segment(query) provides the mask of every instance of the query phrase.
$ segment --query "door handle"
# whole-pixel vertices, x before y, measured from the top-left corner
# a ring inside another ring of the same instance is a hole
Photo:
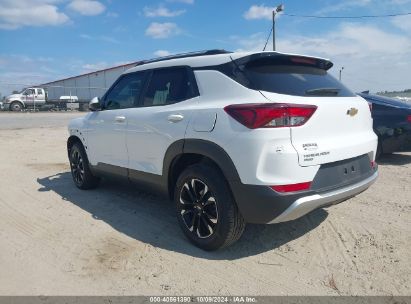
[[[126,121],[126,117],[122,116],[116,116],[115,119],[116,122],[121,123],[125,122]]]
[[[168,116],[168,121],[173,122],[171,123],[176,123],[182,121],[184,118],[185,117],[181,114],[172,114]]]

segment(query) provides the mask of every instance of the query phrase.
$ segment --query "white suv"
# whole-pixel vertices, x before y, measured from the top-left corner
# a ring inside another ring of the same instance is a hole
[[[240,238],[246,223],[278,223],[296,219],[318,208],[341,202],[367,189],[378,176],[377,167],[374,161],[377,145],[377,138],[373,131],[371,114],[367,102],[354,94],[326,72],[333,64],[326,59],[272,52],[246,53],[232,53],[225,51],[214,50],[173,56],[142,62],[124,73],[101,99],[95,98],[90,104],[91,112],[83,118],[74,119],[69,126],[68,153],[74,182],[81,190],[95,187],[101,177],[113,176],[137,183],[150,188],[174,201],[178,221],[187,238],[201,249],[212,250],[231,244]]]

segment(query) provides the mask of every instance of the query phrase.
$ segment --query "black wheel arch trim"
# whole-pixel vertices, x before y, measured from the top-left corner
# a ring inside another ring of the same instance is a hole
[[[70,149],[75,142],[78,142],[84,146],[81,140],[78,136],[74,135],[70,135],[68,139],[67,140],[67,150],[68,154],[70,153]]]
[[[163,176],[168,178],[173,162],[180,156],[187,154],[195,154],[207,157],[217,164],[223,173],[227,181],[240,181],[240,179],[237,171],[232,160],[224,149],[218,145],[212,142],[206,140],[194,139],[183,139],[175,142],[169,147],[165,155],[163,167]]]
[[[267,200],[265,199],[261,202],[254,202],[257,197],[257,200],[269,190],[271,194],[273,191],[267,187],[244,185],[241,181],[237,170],[232,160],[226,151],[220,146],[215,143],[206,140],[194,139],[185,139],[173,143],[167,151],[164,161],[163,176],[167,178],[167,182],[170,182],[170,171],[173,167],[173,162],[177,160],[182,156],[186,154],[194,154],[206,157],[214,162],[218,167],[227,181],[238,208],[246,222],[268,222],[269,218],[265,218],[261,219],[262,212],[259,205],[265,205]],[[290,204],[286,204],[281,208],[277,208],[279,213]],[[256,191],[259,195],[255,196],[255,191],[248,194],[250,188]],[[170,191],[174,185],[168,184],[167,190]],[[268,216],[269,217],[272,215],[272,206]],[[171,192],[169,192],[169,197],[172,197]],[[267,207],[262,209],[266,211]]]

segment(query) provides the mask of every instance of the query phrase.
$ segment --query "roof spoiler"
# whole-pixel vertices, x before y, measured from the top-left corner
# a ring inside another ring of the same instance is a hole
[[[262,65],[264,61],[270,61],[270,63],[281,65],[298,65],[317,68],[328,71],[334,65],[330,60],[316,57],[310,57],[299,55],[278,53],[276,52],[264,52],[260,53],[254,54],[244,57],[235,60],[238,65],[244,65],[261,62]]]

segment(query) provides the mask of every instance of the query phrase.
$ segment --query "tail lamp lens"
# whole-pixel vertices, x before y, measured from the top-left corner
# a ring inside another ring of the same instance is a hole
[[[410,124],[411,122],[411,115],[408,115],[407,120]]]
[[[237,105],[229,105],[223,109],[232,117],[240,123],[250,129],[265,128],[294,127],[300,126],[306,123],[314,113],[318,107],[310,105],[280,104],[241,104]]]

